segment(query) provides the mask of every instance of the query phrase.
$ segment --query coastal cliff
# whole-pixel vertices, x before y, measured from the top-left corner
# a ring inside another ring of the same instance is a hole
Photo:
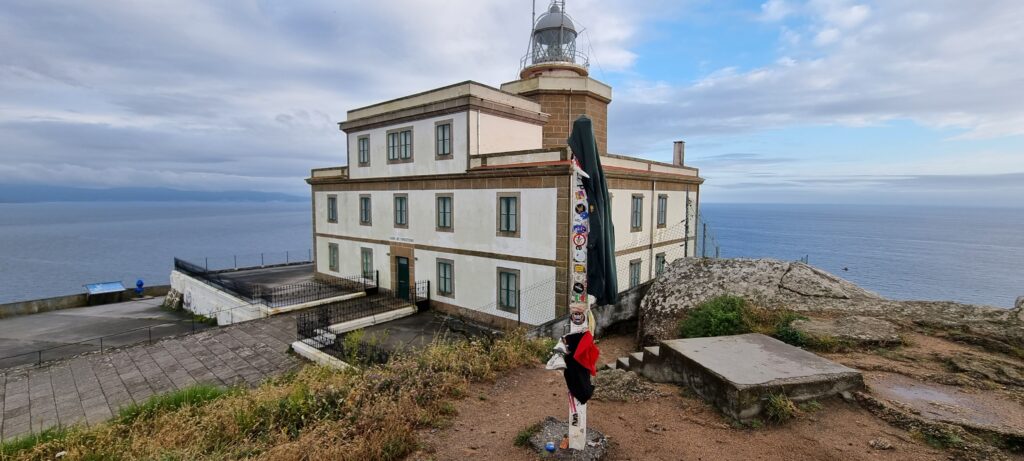
[[[843,319],[839,328],[863,327],[871,331],[872,324],[884,329],[886,323],[939,330],[959,341],[977,344],[990,349],[1006,352],[1024,350],[1024,308],[1019,300],[1015,309],[1008,309],[942,301],[899,301],[884,298],[841,278],[806,264],[767,259],[703,259],[686,258],[674,261],[654,283],[640,304],[638,337],[643,344],[653,344],[660,340],[675,337],[677,323],[687,312],[708,300],[721,295],[739,295],[766,309],[779,309]],[[873,322],[869,319],[882,319],[886,322]]]

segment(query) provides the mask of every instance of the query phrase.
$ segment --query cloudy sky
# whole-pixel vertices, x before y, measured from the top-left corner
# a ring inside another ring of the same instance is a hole
[[[672,140],[687,140],[687,163],[699,167],[707,182],[701,198],[710,202],[899,203],[1024,206],[1024,5],[1018,0],[696,0],[686,1],[568,0],[569,12],[586,28],[580,46],[592,55],[592,75],[616,89],[610,111],[610,150],[656,160],[670,160]],[[354,2],[342,0],[120,1],[4,0],[0,12],[0,183],[81,185],[90,187],[159,186],[193,190],[246,189],[303,194],[308,169],[344,163],[344,138],[335,125],[350,108],[469,79],[496,86],[515,77],[528,40],[530,0],[391,0]]]

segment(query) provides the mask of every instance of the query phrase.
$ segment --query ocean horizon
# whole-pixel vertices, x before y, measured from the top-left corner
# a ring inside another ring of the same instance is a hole
[[[1017,296],[1024,295],[1024,208],[879,205],[702,203],[701,212],[720,245],[720,257],[798,259],[805,258],[813,265],[887,297],[902,300],[946,300],[1010,308]],[[0,203],[0,303],[82,293],[84,284],[120,280],[130,287],[139,278],[149,286],[167,284],[175,256],[199,262],[211,257],[214,265],[256,265],[261,260],[307,259],[312,241],[309,202],[48,202],[25,204]]]

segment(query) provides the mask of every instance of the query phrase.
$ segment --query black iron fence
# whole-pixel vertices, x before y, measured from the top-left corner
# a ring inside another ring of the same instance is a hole
[[[299,341],[319,337],[326,333],[329,326],[374,315],[381,314],[424,301],[429,302],[429,289],[430,281],[416,283],[415,289],[409,291],[407,295],[401,297],[391,290],[378,288],[375,293],[366,296],[328,304],[300,312],[296,318],[297,334]]]
[[[373,277],[366,277],[362,275],[341,277],[324,280],[311,280],[294,284],[278,285],[267,285],[242,281],[234,278],[235,269],[209,270],[204,266],[178,258],[174,258],[174,269],[192,277],[203,281],[238,297],[270,307],[281,307],[322,300],[347,294],[375,289],[380,274],[375,272]]]
[[[346,341],[343,336],[338,336],[336,340],[321,348],[320,350],[334,357],[353,365],[363,365],[382,364],[387,362],[394,353],[386,347],[378,343],[366,342],[360,340],[354,341]],[[356,338],[361,337],[358,334]]]
[[[221,270],[208,270],[204,267],[194,263],[178,258],[174,258],[174,269],[177,271],[198,279],[202,280],[234,295],[245,299],[254,300],[257,296],[259,288],[255,284],[233,279],[227,276],[228,272]]]
[[[290,250],[271,252],[194,257],[184,258],[206,271],[211,272],[252,268],[274,267],[299,264],[307,264],[313,262],[313,253],[311,249]]]
[[[377,287],[377,277],[371,277],[355,276],[337,278],[329,280],[312,280],[307,282],[269,287],[256,286],[255,299],[270,307],[278,307],[294,305],[327,299],[357,292],[371,290]]]

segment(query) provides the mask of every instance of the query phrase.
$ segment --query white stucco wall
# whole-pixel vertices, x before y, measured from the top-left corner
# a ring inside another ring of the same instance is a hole
[[[622,250],[648,244],[652,242],[656,243],[683,238],[686,232],[683,223],[685,212],[687,191],[657,191],[653,193],[649,190],[614,189],[610,191],[612,203],[612,212],[616,235],[616,250]],[[631,232],[631,202],[633,194],[640,194],[644,197],[643,208],[643,226],[640,232]],[[659,195],[668,195],[666,219],[666,227],[661,229],[657,228],[657,199]],[[696,192],[690,192],[691,200],[696,200]],[[689,234],[693,235],[692,225]],[[695,213],[695,209],[691,209],[691,214]],[[652,240],[651,229],[654,229]]]
[[[431,299],[500,317],[516,320],[518,315],[497,309],[497,271],[498,267],[520,271],[520,297],[522,321],[534,325],[554,319],[555,282],[555,268],[551,266],[514,262],[505,260],[421,250],[416,250],[415,277],[417,281],[431,280]],[[454,293],[452,297],[442,296],[437,293],[437,259],[446,259],[454,262]]]
[[[391,250],[389,246],[385,245],[317,236],[316,241],[316,248],[317,254],[316,271],[321,273],[339,277],[353,277],[361,275],[361,248],[368,248],[372,250],[374,268],[379,271],[379,283],[381,287],[390,287],[391,283],[389,262],[387,253]],[[330,270],[329,257],[329,243],[338,243],[339,251],[339,266],[337,271]]]
[[[556,189],[552,188],[507,190],[497,189],[345,192],[316,192],[316,233],[409,243],[554,260],[555,256]],[[497,196],[498,192],[516,192],[520,194],[520,234],[518,238],[496,236]],[[437,232],[436,227],[436,193],[453,193],[454,232]],[[394,194],[408,194],[408,228],[395,228],[394,223]],[[358,220],[360,194],[368,194],[371,198],[372,227],[361,225]],[[328,223],[326,217],[327,195],[338,195],[338,223]],[[327,263],[326,247],[321,249],[318,244],[318,265]]]
[[[542,148],[543,126],[484,113],[474,110],[470,113],[471,135],[472,155],[538,149]],[[478,132],[480,137],[475,137]]]
[[[373,129],[347,133],[348,145],[349,178],[354,179],[378,177],[460,173],[465,172],[467,163],[468,140],[467,112],[460,112],[416,121],[401,123]],[[390,130],[411,126],[413,130],[413,162],[388,164],[386,134]],[[453,154],[451,159],[439,160],[435,158],[436,135],[435,128],[436,122],[452,120],[452,140]],[[365,135],[370,135],[370,166],[358,166],[358,138]]]
[[[259,307],[239,298],[226,293],[203,282],[176,271],[171,271],[171,288],[183,294],[183,308],[195,314],[217,319],[218,325],[226,325],[263,317]]]

